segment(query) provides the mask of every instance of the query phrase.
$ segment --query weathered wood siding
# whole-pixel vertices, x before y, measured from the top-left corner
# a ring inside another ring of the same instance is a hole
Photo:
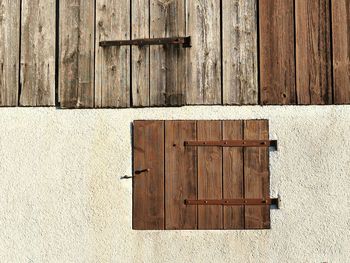
[[[350,104],[350,0],[129,0],[85,0],[32,0],[0,0],[0,106],[58,106],[64,108],[110,108],[197,105],[246,105],[267,104],[271,105]],[[179,45],[100,47],[100,41],[191,36],[192,48],[185,48]]]
[[[333,40],[333,64],[334,86],[334,104],[350,104],[350,0],[336,0],[332,2],[332,18]]]
[[[86,0],[82,1],[76,0],[60,0],[60,7],[59,58],[59,99],[61,107],[68,108],[87,108],[94,107],[94,65],[95,21],[95,5],[94,0]]]
[[[20,91],[20,105],[25,106],[55,106],[55,63],[56,33],[56,0],[22,0],[22,17],[21,40],[21,50],[20,83],[21,87]]]
[[[19,55],[20,33],[20,0],[0,0],[0,71],[0,106],[16,106],[18,102],[18,85]]]
[[[263,0],[259,2],[259,12],[260,18],[259,22],[260,46],[260,95],[262,104],[294,104],[297,102],[296,98],[295,75],[295,48],[294,44],[295,40],[294,35],[294,0]]]
[[[149,69],[150,63],[150,47],[146,46],[133,46],[132,49],[131,63],[132,85],[132,100],[133,106],[141,107],[142,106],[150,106],[150,67]],[[149,23],[150,7],[149,9],[150,0],[132,0],[131,19],[132,17],[132,39],[142,39],[150,37],[150,28]]]
[[[177,106],[185,104],[185,95],[187,78],[186,77],[186,50],[179,46],[165,45],[167,46],[152,46],[150,50],[150,68],[152,69],[150,72],[150,106]],[[181,0],[151,0],[150,11],[150,28],[151,38],[171,37],[178,36],[184,36],[186,28],[185,15],[185,1]]]
[[[223,104],[258,104],[258,89],[257,34],[257,0],[222,0],[222,22],[223,68]]]
[[[95,77],[95,107],[130,107],[130,47],[123,46],[121,47],[99,47],[99,41],[118,39],[123,40],[130,39],[130,2],[127,0],[122,1],[118,0],[96,0],[96,54]]]
[[[296,74],[297,78],[296,82],[298,101],[299,104],[332,104],[332,80],[331,76],[332,72],[331,53],[330,20],[330,0],[312,1],[296,0]]]
[[[220,1],[216,0],[188,0],[186,12],[187,20],[187,35],[192,36],[192,48],[188,51],[187,70],[187,79],[188,83],[186,95],[186,102],[189,104],[221,104],[222,97],[221,86],[221,67],[220,20]]]

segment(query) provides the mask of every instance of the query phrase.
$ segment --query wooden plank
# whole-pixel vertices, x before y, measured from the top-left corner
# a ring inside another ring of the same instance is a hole
[[[223,104],[258,104],[258,77],[257,73],[258,69],[257,54],[257,0],[222,0],[222,13],[223,63]]]
[[[259,2],[259,8],[260,64],[260,82],[261,104],[296,104],[295,71],[295,59],[294,36],[294,0],[263,0]]]
[[[296,81],[297,90],[298,104],[332,104],[332,74],[330,20],[330,1],[326,0],[314,1],[296,0],[295,4],[296,34],[296,69],[297,83]]]
[[[154,229],[164,229],[164,121],[134,121],[134,142],[133,146],[134,150],[134,168],[133,189],[133,229],[137,229],[140,230],[145,229],[149,230]],[[145,169],[149,169],[149,171],[141,172],[137,172]]]
[[[18,81],[19,59],[20,18],[20,0],[0,0],[0,75],[0,106],[17,106],[18,100]]]
[[[200,147],[198,150],[198,199],[222,199],[222,147],[212,146],[214,147]],[[223,229],[223,211],[222,206],[212,205],[206,206],[198,206],[198,229]],[[220,140],[222,137],[222,132],[221,121],[197,121],[197,140]]]
[[[149,64],[150,54],[150,50],[149,46],[144,46],[140,47],[134,46],[132,48],[132,58],[131,62],[132,68],[132,100],[133,106],[150,106],[150,100],[149,96],[150,90],[150,71]],[[150,37],[150,25],[149,21],[150,11],[150,0],[132,0],[132,8],[131,12],[132,18],[132,39],[141,39]]]
[[[130,47],[125,46],[121,47],[100,47],[98,42],[106,40],[125,40],[130,39],[130,0],[121,1],[117,0],[96,0],[96,51],[95,82],[95,103],[96,107],[126,107],[130,106]]]
[[[187,71],[187,82],[191,85],[187,85],[186,98],[187,104],[221,104],[221,100],[222,96],[221,91],[221,56],[220,33],[220,1],[216,0],[191,0],[187,2],[187,7],[186,11],[187,15],[187,35],[191,36],[192,40],[192,48],[188,50]]]
[[[269,189],[270,185],[269,176],[269,152],[268,148],[261,148],[253,147],[244,149],[244,188],[245,198],[269,198]],[[270,228],[270,209],[269,205],[247,205],[245,208],[245,229],[261,229]],[[255,140],[257,139],[262,140],[267,140],[269,136],[268,120],[249,120],[244,122],[244,139]]]
[[[244,198],[244,192],[243,159],[243,147],[225,147],[223,150],[223,199],[229,199]],[[224,206],[224,229],[244,229],[244,206]],[[243,140],[243,121],[223,121],[223,140]]]
[[[350,0],[337,0],[332,2],[332,18],[333,52],[333,67],[334,89],[334,104],[350,104]]]
[[[184,140],[196,140],[196,121],[165,121],[165,183],[166,225],[166,229],[197,229],[197,210],[195,206],[186,206],[184,202],[185,199],[197,199],[197,151],[196,147],[184,147]]]
[[[20,80],[21,84],[20,105],[25,106],[55,106],[55,62],[56,28],[56,0],[22,0],[22,18],[21,41],[21,55]]]
[[[185,104],[186,76],[186,50],[181,46],[167,45],[165,46],[152,46],[150,49],[150,68],[152,69],[150,72],[150,102],[151,106],[177,106]],[[185,1],[181,0],[151,0],[150,11],[150,28],[151,38],[171,37],[180,36],[185,36],[186,25],[185,20]]]
[[[61,107],[68,108],[85,108],[94,106],[94,44],[95,40],[94,27],[94,0],[60,0],[60,17],[59,21],[60,26],[59,41],[59,98]]]

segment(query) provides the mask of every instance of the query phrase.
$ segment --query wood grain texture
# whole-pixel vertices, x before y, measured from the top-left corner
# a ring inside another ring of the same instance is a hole
[[[244,149],[244,188],[245,198],[269,198],[270,179],[269,178],[269,149],[267,148],[248,147]],[[269,205],[247,205],[245,208],[245,229],[266,229],[270,228],[270,209]],[[249,140],[268,140],[269,136],[268,120],[249,120],[244,122],[244,139]]]
[[[222,199],[222,147],[211,146],[209,147],[198,147],[198,199]],[[198,206],[198,229],[223,229],[223,210],[222,206],[212,205],[208,205],[204,206]],[[197,121],[197,140],[222,140],[222,130],[221,121]]]
[[[259,3],[259,17],[260,69],[260,82],[261,104],[296,104],[295,72],[295,58],[294,35],[294,0],[261,0]]]
[[[168,45],[161,46],[152,46],[150,49],[150,68],[152,69],[150,72],[150,102],[151,106],[179,106],[185,104],[186,78],[186,50],[182,46]],[[150,27],[151,38],[159,38],[168,37],[185,36],[186,27],[185,18],[185,1],[181,0],[151,0],[150,13],[151,22]]]
[[[56,0],[22,0],[22,7],[21,53],[20,81],[21,85],[20,105],[25,106],[55,106],[55,68],[56,22]]]
[[[197,229],[197,210],[195,206],[186,206],[184,202],[185,199],[197,199],[197,151],[196,147],[184,147],[184,140],[196,140],[196,121],[165,121],[165,191],[166,195],[165,199],[166,209],[166,229]]]
[[[257,0],[222,0],[222,23],[223,67],[223,104],[258,104],[258,87],[257,36]]]
[[[138,106],[138,107],[150,105],[150,71],[149,65],[150,57],[150,46],[132,46],[132,58],[131,62],[132,68],[132,98],[133,106]],[[150,0],[132,0],[132,8],[131,12],[132,16],[132,39],[141,39],[150,37]]]
[[[134,121],[134,168],[133,189],[133,229],[143,230],[144,229],[150,230],[155,229],[164,229],[164,121]],[[139,173],[138,171],[144,170],[145,169],[149,169],[149,171]]]
[[[120,1],[118,0],[96,0],[96,55],[95,78],[95,107],[130,107],[130,47],[126,46],[118,47],[100,47],[98,42],[105,40],[125,40],[130,39],[130,4],[129,0]]]
[[[296,38],[296,73],[297,79],[296,83],[298,104],[332,104],[332,73],[330,19],[330,0],[325,0],[315,1],[295,0]]]
[[[350,0],[336,0],[332,2],[332,14],[333,56],[333,67],[334,89],[334,104],[350,104]]]
[[[20,0],[0,0],[0,75],[0,106],[17,106],[18,102],[18,79],[19,61],[20,15]]]
[[[243,162],[243,147],[223,147],[223,198],[227,199],[244,198],[244,185]],[[224,229],[244,229],[244,206],[224,206]],[[223,121],[223,140],[243,140],[243,121]]]
[[[94,44],[95,40],[94,27],[94,0],[60,0],[60,13],[59,52],[59,99],[61,107],[66,108],[88,108],[94,106]]]
[[[187,30],[186,34],[192,37],[192,48],[188,51],[187,64],[187,83],[186,100],[187,104],[221,104],[221,100],[222,96],[221,91],[221,56],[220,33],[220,1],[216,0],[191,0],[187,2],[187,7],[186,11],[187,15]]]

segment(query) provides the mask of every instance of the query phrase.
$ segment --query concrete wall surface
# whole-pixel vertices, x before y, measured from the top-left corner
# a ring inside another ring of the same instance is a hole
[[[251,106],[243,107],[227,106],[193,106],[195,107],[104,110],[59,110],[52,108],[0,108],[0,262],[186,262],[350,262],[350,106],[273,106],[269,107]],[[132,216],[132,181],[119,179],[125,175],[131,175],[131,122],[137,119],[250,119],[265,118],[270,119],[270,138],[279,140],[279,151],[271,153],[271,196],[281,195],[282,205],[281,210],[271,210],[271,230],[255,231],[137,231],[131,230]]]

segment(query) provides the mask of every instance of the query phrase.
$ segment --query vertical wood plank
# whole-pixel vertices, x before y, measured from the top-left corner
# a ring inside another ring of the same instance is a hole
[[[244,186],[243,163],[243,147],[223,147],[223,198],[227,199],[244,198]],[[224,206],[224,229],[244,229],[244,206]],[[243,140],[243,121],[223,121],[223,140]]]
[[[150,70],[149,66],[150,56],[150,50],[149,46],[132,46],[132,58],[131,62],[132,66],[132,98],[133,106],[141,107],[142,106],[150,106]],[[150,0],[132,0],[132,8],[131,12],[132,16],[132,39],[146,38],[150,38],[150,25],[149,21],[150,17]]]
[[[186,75],[186,50],[180,46],[168,45],[164,45],[162,46],[152,46],[150,49],[150,68],[152,69],[150,72],[150,102],[151,106],[176,106],[183,105],[185,101]],[[186,28],[185,21],[185,0],[151,0],[150,11],[151,22],[150,27],[151,38],[173,37],[178,36],[184,36]]]
[[[198,147],[198,199],[222,199],[222,148],[214,146],[212,147]],[[203,206],[198,206],[198,229],[223,229],[223,213],[222,206],[212,205],[207,205]],[[221,121],[197,121],[197,136],[198,140],[221,140],[222,136],[222,132]]]
[[[189,0],[187,3],[187,35],[192,36],[192,48],[188,50],[187,75],[188,83],[187,88],[186,97],[187,104],[221,104],[221,100],[222,96],[221,91],[221,61],[220,28],[220,0]]]
[[[98,42],[105,40],[125,40],[130,39],[130,0],[125,0],[121,1],[117,0],[96,0],[96,51],[95,82],[95,103],[96,107],[126,107],[130,106],[130,47],[126,46],[118,47],[100,47]]]
[[[17,106],[18,100],[18,80],[19,58],[20,17],[20,0],[0,0],[0,75],[0,106]]]
[[[294,35],[294,0],[260,0],[259,4],[260,58],[260,82],[261,104],[296,104],[295,72],[295,58]]]
[[[223,104],[258,104],[258,77],[257,73],[258,69],[257,54],[257,0],[222,0],[222,19],[223,57]]]
[[[137,229],[140,230],[145,229],[149,230],[154,229],[164,229],[164,121],[134,121],[134,168],[133,189],[133,229]],[[149,169],[149,171],[139,172],[145,169]]]
[[[184,141],[189,140],[196,140],[196,121],[165,121],[165,185],[166,223],[166,229],[197,229],[197,210],[196,206],[187,206],[183,203],[185,199],[197,199],[197,151],[196,147],[184,147]]]
[[[244,148],[244,188],[245,198],[268,198],[270,185],[269,176],[269,148],[251,147]],[[245,207],[245,229],[261,229],[270,228],[270,210],[269,205],[250,205]],[[244,122],[244,140],[268,140],[269,138],[268,120],[249,120]]]
[[[334,88],[334,104],[350,104],[350,0],[337,0],[332,2],[332,14],[333,56],[333,66]]]
[[[68,108],[86,108],[94,106],[94,44],[95,40],[94,27],[95,22],[94,11],[94,0],[60,0],[60,7],[59,62],[59,99],[61,107]]]
[[[56,29],[56,0],[22,0],[22,7],[21,54],[21,84],[20,105],[25,106],[51,106],[55,105],[55,61]]]
[[[296,82],[298,100],[298,104],[332,104],[332,73],[330,27],[330,0],[312,1],[296,0],[295,4],[296,34],[296,68],[297,84]]]

